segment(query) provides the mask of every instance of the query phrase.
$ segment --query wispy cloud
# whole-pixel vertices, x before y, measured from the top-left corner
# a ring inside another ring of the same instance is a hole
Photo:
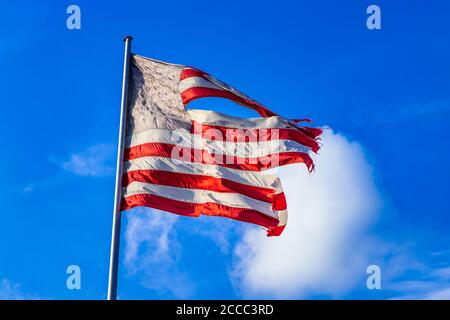
[[[398,293],[392,297],[394,299],[403,299],[426,300],[450,300],[450,278],[448,275],[444,276],[440,276],[434,273],[439,273],[441,269],[436,269],[430,273],[419,276],[416,280],[406,280],[393,284],[392,287]]]
[[[20,283],[13,283],[9,280],[5,278],[4,278],[0,280],[0,300],[25,300],[38,299],[37,296],[33,295],[25,294],[22,290]]]
[[[414,256],[412,252],[403,253],[403,263],[397,261],[389,262],[385,269],[390,269],[393,264],[397,265],[397,272],[393,274],[388,274],[386,289],[392,292],[392,299],[420,299],[433,300],[450,299],[450,267],[449,260],[450,256],[446,253],[440,254],[436,264],[436,256],[430,254],[420,260]]]
[[[280,170],[281,179],[287,198],[289,214],[288,223],[284,233],[280,238],[267,238],[263,232],[254,228],[249,228],[235,250],[235,263],[231,275],[236,288],[246,297],[275,297],[284,298],[323,295],[337,297],[354,288],[364,276],[367,265],[371,264],[369,253],[374,244],[364,233],[373,220],[380,205],[380,197],[374,182],[371,168],[360,145],[347,139],[342,135],[327,131],[323,137],[323,147],[316,161],[316,171],[309,175],[303,166],[291,166]]]
[[[232,252],[234,243],[233,239],[242,234],[242,226],[235,221],[232,221],[226,218],[221,218],[210,216],[202,216],[201,218],[191,224],[189,231],[197,236],[204,237],[212,241],[218,247],[220,251],[223,255],[228,256]]]
[[[87,149],[80,152],[74,153],[69,157],[69,159],[61,162],[62,168],[70,172],[80,176],[105,176],[112,175],[114,171],[113,161],[114,157],[114,146],[111,144],[99,144],[90,147]]]
[[[433,101],[435,102],[416,103],[418,102],[404,103],[400,103],[396,104],[392,103],[381,110],[381,111],[369,114],[371,118],[369,122],[370,123],[392,124],[406,120],[416,119],[420,120],[420,118],[429,115],[438,115],[438,114],[450,111],[450,101]]]
[[[145,208],[138,208],[129,213],[125,236],[126,244],[124,261],[130,275],[138,275],[143,286],[156,291],[162,294],[169,294],[179,298],[186,298],[192,295],[194,287],[187,274],[179,270],[177,265],[181,251],[180,246],[176,237],[174,226],[178,217],[176,215],[163,213],[159,211]]]
[[[430,292],[429,292],[422,297],[422,299],[427,300],[450,300],[450,293],[449,282],[448,284],[447,282],[446,287],[447,288],[434,290]]]

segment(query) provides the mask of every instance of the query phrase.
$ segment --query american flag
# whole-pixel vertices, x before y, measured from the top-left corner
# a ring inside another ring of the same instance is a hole
[[[310,172],[315,167],[309,153],[319,151],[318,139],[323,130],[300,125],[301,120],[290,120],[283,118],[229,85],[196,68],[163,62],[132,54],[130,67],[129,94],[129,104],[127,113],[126,134],[122,181],[123,191],[121,210],[127,210],[140,205],[182,215],[196,217],[203,215],[226,217],[259,225],[266,229],[269,236],[279,236],[287,223],[287,204],[279,178],[275,175],[266,173],[267,169],[294,163],[304,163]],[[246,119],[211,111],[187,109],[187,105],[192,101],[204,97],[218,97],[228,99],[256,111],[262,117]]]

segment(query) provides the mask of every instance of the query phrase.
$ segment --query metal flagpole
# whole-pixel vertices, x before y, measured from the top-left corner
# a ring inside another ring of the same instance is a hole
[[[124,40],[125,44],[124,66],[123,73],[122,91],[121,106],[120,119],[117,160],[114,203],[113,216],[112,233],[110,257],[109,275],[108,284],[108,289],[107,300],[116,300],[117,292],[118,264],[120,239],[121,219],[121,215],[120,204],[122,196],[123,155],[124,149],[125,132],[128,97],[128,86],[129,66],[132,36],[125,36]]]

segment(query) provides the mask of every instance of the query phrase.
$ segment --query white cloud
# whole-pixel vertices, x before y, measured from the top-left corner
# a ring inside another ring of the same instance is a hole
[[[373,244],[364,232],[373,220],[380,206],[380,198],[373,179],[372,170],[360,145],[328,129],[323,136],[323,147],[316,160],[316,171],[310,175],[303,166],[295,165],[280,169],[281,180],[287,197],[289,216],[287,227],[280,237],[267,238],[261,230],[249,227],[235,250],[235,260],[231,276],[236,287],[245,297],[304,297],[316,295],[326,295],[337,297],[354,288],[365,275],[367,265],[372,264],[368,256]]]
[[[111,163],[114,155],[114,146],[110,144],[97,144],[81,152],[72,154],[68,160],[62,163],[62,167],[66,170],[80,176],[106,176],[114,173],[114,168]]]
[[[124,260],[128,271],[132,275],[139,273],[141,280],[141,284],[146,287],[164,294],[168,293],[179,298],[184,298],[189,297],[192,293],[194,288],[186,273],[178,271],[177,264],[181,250],[175,234],[174,225],[178,217],[176,215],[145,208],[138,208],[127,213],[128,219],[125,236],[126,243]]]

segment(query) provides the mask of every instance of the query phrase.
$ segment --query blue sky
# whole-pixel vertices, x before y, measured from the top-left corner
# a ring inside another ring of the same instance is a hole
[[[450,206],[447,200],[450,156],[445,137],[449,137],[450,93],[450,26],[448,22],[449,3],[440,0],[425,4],[420,1],[248,1],[224,2],[130,1],[39,2],[3,3],[0,15],[1,114],[0,137],[0,213],[0,298],[103,299],[106,295],[112,205],[113,201],[115,148],[118,126],[124,34],[134,35],[133,52],[171,62],[196,66],[233,85],[286,117],[314,119],[314,124],[334,129],[324,144],[324,158],[341,160],[327,186],[332,194],[339,186],[333,178],[342,176],[354,193],[344,202],[358,204],[350,207],[350,220],[329,230],[326,222],[318,229],[333,239],[334,233],[340,235],[339,256],[319,258],[315,255],[293,254],[293,258],[311,263],[286,260],[280,271],[293,279],[291,289],[282,290],[260,274],[278,274],[275,270],[261,269],[257,260],[242,258],[246,253],[265,258],[255,227],[217,218],[188,219],[139,209],[126,214],[123,223],[119,288],[119,296],[124,299],[191,298],[195,299],[238,298],[364,298],[368,299],[450,297]],[[243,117],[255,115],[227,101],[197,100],[191,107],[212,108]],[[382,273],[382,290],[367,290],[365,266],[369,264],[380,265]],[[82,290],[67,290],[65,268],[72,264],[80,265],[82,275]],[[368,30],[366,9],[372,3],[381,7],[382,30]],[[81,30],[67,30],[66,9],[72,3],[81,7]],[[312,239],[293,237],[288,249],[298,253]],[[324,272],[313,276],[307,272],[316,262]],[[300,217],[307,213],[298,211],[288,203],[289,213]],[[300,186],[293,184],[290,194],[301,197]],[[330,248],[325,241],[315,249],[329,252]],[[327,140],[334,147],[325,152]],[[320,195],[322,185],[313,181]],[[330,218],[326,205],[321,212]],[[349,194],[338,194],[340,200]],[[297,230],[307,235],[310,230]]]

